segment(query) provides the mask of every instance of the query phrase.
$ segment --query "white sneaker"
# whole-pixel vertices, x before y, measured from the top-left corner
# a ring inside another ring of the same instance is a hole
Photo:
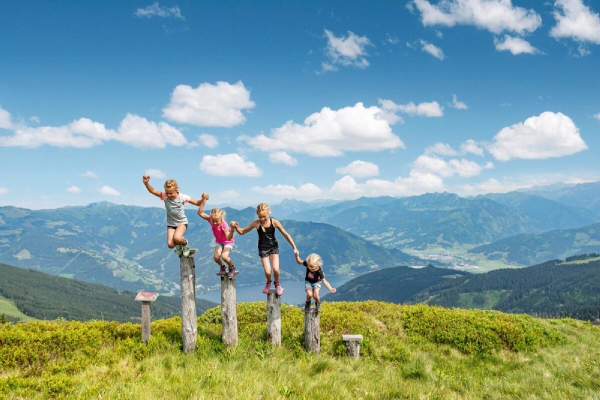
[[[190,248],[187,244],[182,246],[182,255],[185,257],[189,257],[190,253]]]
[[[179,256],[181,256],[183,252],[182,246],[180,245],[176,245],[175,249],[174,250],[175,253]]]

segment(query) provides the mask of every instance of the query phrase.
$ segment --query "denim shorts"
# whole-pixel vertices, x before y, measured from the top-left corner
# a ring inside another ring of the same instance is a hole
[[[221,249],[228,248],[232,250],[233,249],[233,245],[231,244],[224,244],[216,243],[215,247],[220,247]]]
[[[312,283],[308,281],[305,281],[305,290],[320,290],[321,288],[321,282]]]
[[[264,258],[269,257],[269,255],[275,254],[279,254],[279,248],[277,247],[270,247],[272,248],[264,249],[258,249],[260,258]]]

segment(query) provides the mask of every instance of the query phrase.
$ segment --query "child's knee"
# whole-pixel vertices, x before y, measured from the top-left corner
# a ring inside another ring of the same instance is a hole
[[[172,249],[173,248],[176,246],[175,243],[168,243],[168,247]]]

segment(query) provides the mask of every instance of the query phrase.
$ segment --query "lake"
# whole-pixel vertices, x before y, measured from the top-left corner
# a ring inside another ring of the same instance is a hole
[[[305,300],[304,280],[300,281],[281,281],[284,288],[284,292],[281,298],[282,303],[290,305],[294,305],[303,304]],[[237,302],[245,302],[266,301],[266,296],[262,291],[264,284],[257,285],[237,286],[236,291]],[[327,275],[327,281],[335,288],[337,288],[346,282],[358,276],[354,276]],[[197,295],[198,298],[208,300],[220,304],[221,300],[221,293],[220,289]],[[331,293],[323,286],[321,290],[321,296],[325,302],[327,299],[326,294]]]

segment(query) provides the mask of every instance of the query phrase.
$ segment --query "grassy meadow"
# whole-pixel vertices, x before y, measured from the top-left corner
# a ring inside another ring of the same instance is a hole
[[[181,350],[181,322],[178,317],[153,321],[151,338],[146,346],[141,341],[140,324],[93,321],[86,322],[42,321],[0,326],[0,398],[167,399],[534,399],[600,399],[600,328],[585,322],[570,319],[548,320],[493,311],[452,309],[422,305],[404,305],[370,301],[366,302],[324,303],[321,318],[321,350],[318,355],[303,351],[303,311],[297,307],[282,305],[282,347],[276,348],[266,342],[266,308],[263,302],[238,304],[239,345],[227,349],[221,342],[220,307],[213,308],[198,318],[197,352],[184,355]],[[359,360],[348,359],[342,334],[363,334]]]

